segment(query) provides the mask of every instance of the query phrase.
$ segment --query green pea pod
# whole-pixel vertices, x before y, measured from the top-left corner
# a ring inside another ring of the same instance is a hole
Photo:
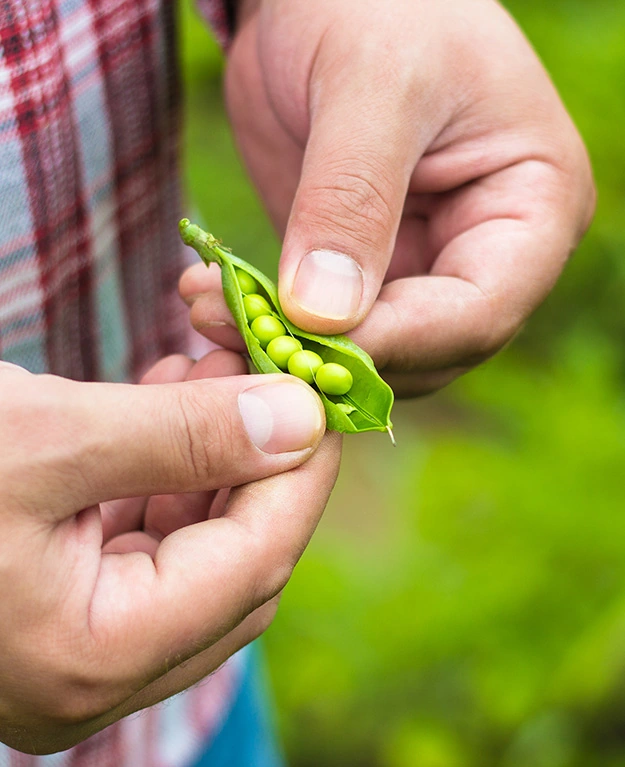
[[[180,232],[184,243],[194,248],[207,266],[215,261],[221,268],[223,290],[226,302],[245,341],[252,361],[260,373],[282,373],[262,348],[258,340],[250,331],[243,303],[243,297],[234,268],[244,271],[253,277],[259,285],[259,290],[269,302],[275,314],[283,323],[290,334],[302,342],[304,347],[318,353],[325,362],[339,363],[348,369],[353,377],[353,386],[347,394],[334,396],[318,391],[325,408],[327,428],[342,433],[356,433],[375,430],[388,432],[394,443],[390,413],[394,398],[392,389],[379,375],[369,355],[348,338],[341,335],[326,336],[309,333],[293,325],[284,314],[281,308],[276,287],[270,279],[257,269],[222,246],[218,240],[187,219],[180,221]]]

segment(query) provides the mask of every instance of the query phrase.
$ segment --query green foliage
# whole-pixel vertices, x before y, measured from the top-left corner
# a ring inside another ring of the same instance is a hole
[[[414,747],[414,765],[587,765],[603,748],[612,749],[594,718],[607,715],[613,723],[625,715],[621,679],[625,664],[625,519],[617,514],[622,505],[622,468],[625,451],[625,412],[613,358],[580,338],[561,350],[559,366],[548,370],[531,369],[512,350],[455,386],[439,405],[438,422],[415,440],[405,423],[423,418],[424,405],[397,414],[400,467],[391,451],[354,457],[348,445],[347,464],[317,540],[296,573],[270,636],[279,694],[299,764],[345,765],[345,740],[350,740],[353,764],[411,764],[404,750]],[[352,503],[360,514],[378,516],[363,543],[362,534],[349,535],[351,524],[334,520]],[[373,465],[378,478],[351,501],[349,496]]]
[[[515,343],[495,360],[434,397],[415,403],[399,403],[394,411],[398,449],[372,434],[347,439],[341,478],[320,528],[288,587],[267,644],[284,737],[293,767],[606,767],[625,765],[625,494],[622,477],[625,464],[624,350],[625,314],[625,157],[621,127],[625,122],[625,5],[606,0],[516,0],[507,4],[540,54],[587,142],[600,191],[596,222],[556,289]],[[205,64],[199,60],[201,25],[185,10],[185,33],[194,35],[194,56],[184,58],[189,108],[186,133],[187,173],[193,202],[216,233],[265,272],[275,263],[278,246],[239,165],[229,137],[220,100],[219,62],[214,45]]]

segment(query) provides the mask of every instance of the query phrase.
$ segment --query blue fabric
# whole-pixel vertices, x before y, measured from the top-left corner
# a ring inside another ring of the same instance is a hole
[[[272,719],[272,708],[263,672],[261,653],[256,645],[252,645],[250,654],[238,694],[220,729],[211,737],[211,741],[203,755],[192,767],[286,767],[279,748]]]

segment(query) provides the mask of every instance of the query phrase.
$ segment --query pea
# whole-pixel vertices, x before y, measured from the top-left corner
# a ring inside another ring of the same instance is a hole
[[[245,294],[257,294],[258,286],[256,280],[246,272],[240,269],[236,269],[235,271],[238,283],[242,293]]]
[[[333,395],[344,395],[350,390],[353,384],[353,378],[351,372],[345,367],[337,363],[325,363],[316,371],[316,382],[319,389],[326,394]]]
[[[289,373],[305,381],[306,383],[311,384],[314,382],[316,372],[323,364],[322,358],[316,353],[310,350],[302,350],[294,353],[288,360],[288,369]]]
[[[276,365],[283,370],[287,370],[289,358],[296,352],[301,350],[302,346],[301,342],[291,336],[283,335],[275,338],[269,342],[266,350],[267,354]]]
[[[285,334],[285,328],[282,322],[272,315],[262,315],[254,319],[251,324],[250,329],[252,333],[258,340],[262,348],[265,349],[271,340]]]
[[[259,294],[255,293],[243,296],[243,302],[244,308],[248,322],[251,322],[258,317],[272,314],[271,306],[265,298]]]

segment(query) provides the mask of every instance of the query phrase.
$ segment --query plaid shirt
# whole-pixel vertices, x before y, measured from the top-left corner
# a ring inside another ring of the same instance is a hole
[[[180,213],[178,166],[179,91],[176,64],[174,9],[172,0],[0,0],[0,358],[18,363],[34,372],[47,372],[82,380],[131,380],[160,356],[187,348],[187,313],[175,290],[184,261],[176,226]],[[120,722],[66,753],[33,758],[0,746],[0,767],[182,767],[192,761],[224,714],[234,694],[242,664],[240,655],[199,686],[153,709]],[[203,10],[223,40],[226,34],[226,10],[215,0],[203,0]]]

